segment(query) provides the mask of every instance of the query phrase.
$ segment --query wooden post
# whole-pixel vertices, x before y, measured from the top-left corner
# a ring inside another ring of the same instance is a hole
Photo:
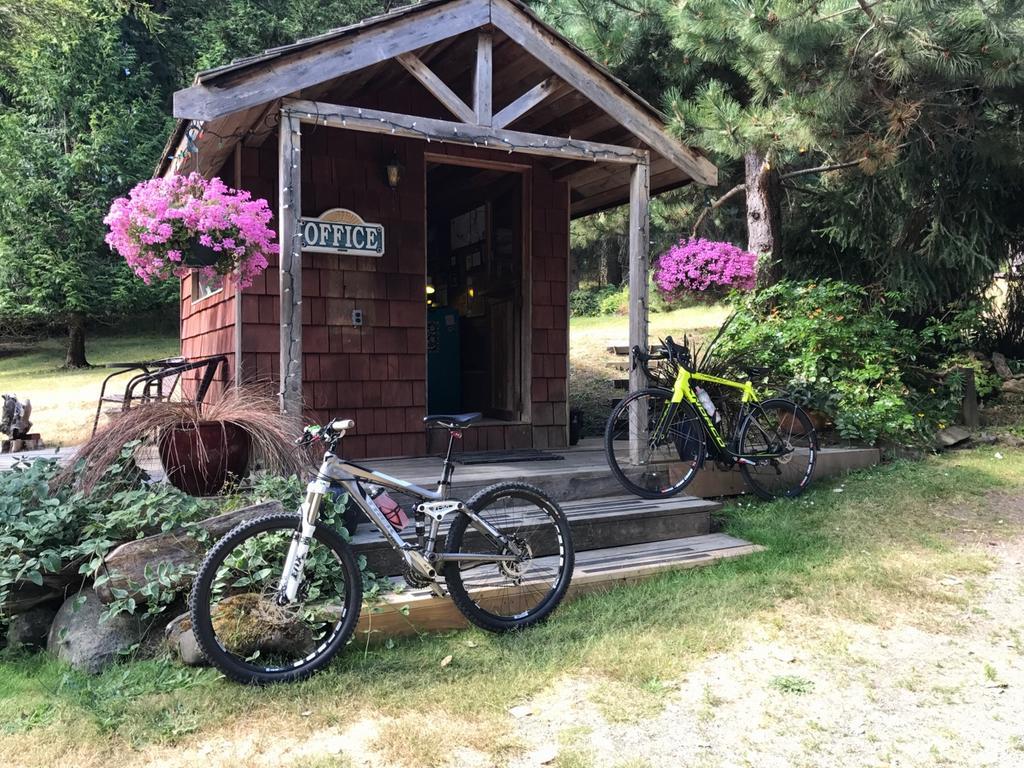
[[[478,33],[476,63],[474,78],[474,108],[476,124],[483,126],[490,126],[492,122],[492,36],[490,32],[482,31]]]
[[[234,336],[233,340],[234,360],[234,386],[239,387],[243,383],[242,360],[242,317],[243,291],[235,282],[234,311]],[[233,184],[236,189],[242,189],[242,142],[235,144],[233,157],[234,175]]]
[[[649,234],[650,164],[649,156],[633,166],[631,175],[629,209],[629,347],[638,346],[644,352],[648,352],[648,272],[650,243]],[[638,404],[630,415],[630,461],[635,464],[640,461],[640,447],[646,442],[647,424],[647,415],[642,404]],[[630,369],[629,384],[630,391],[635,391],[648,386],[642,370],[638,367]]]
[[[279,182],[280,186],[278,219],[280,252],[279,266],[281,327],[280,332],[280,401],[282,413],[298,424],[302,415],[302,289],[300,216],[301,212],[301,123],[288,109],[283,109],[279,129]]]

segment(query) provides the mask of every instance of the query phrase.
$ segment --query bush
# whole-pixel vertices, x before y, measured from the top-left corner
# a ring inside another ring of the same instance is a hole
[[[715,295],[721,295],[732,289],[749,290],[754,287],[757,256],[729,243],[696,238],[688,240],[680,240],[657,259],[654,272],[655,284],[666,299],[673,301],[688,293],[710,292]]]
[[[571,317],[589,317],[605,315],[628,314],[628,285],[620,286],[606,285],[604,286],[595,286],[581,287],[570,293],[569,302]]]
[[[137,444],[129,444],[88,494],[79,490],[74,479],[61,484],[62,470],[54,460],[41,459],[0,474],[0,626],[11,617],[3,611],[9,597],[23,585],[47,586],[72,595],[77,588],[91,588],[107,579],[103,562],[108,553],[125,541],[174,530],[209,545],[207,532],[195,524],[218,513],[271,499],[280,500],[286,509],[296,509],[304,496],[305,484],[297,478],[258,473],[246,480],[221,505],[192,497],[164,483],[149,484],[133,460]],[[159,562],[146,569],[148,580],[135,591],[143,605],[123,589],[111,590],[115,599],[108,608],[108,614],[144,612],[154,617],[181,600],[192,578],[192,568],[170,569]],[[325,496],[320,518],[344,534],[340,519],[348,500],[344,493],[335,498]],[[372,574],[364,573],[371,596],[380,588]],[[80,462],[75,473],[83,471]]]
[[[977,308],[969,308],[939,320],[931,320],[920,334],[901,326],[895,318],[902,315],[902,298],[897,294],[871,295],[864,288],[834,280],[800,283],[786,282],[737,298],[738,311],[716,346],[716,355],[727,358],[738,357],[748,364],[769,367],[777,385],[810,408],[828,412],[842,438],[869,443],[884,442],[924,444],[930,442],[935,428],[949,422],[958,410],[962,380],[946,375],[945,362],[969,345],[970,317],[979,318]]]

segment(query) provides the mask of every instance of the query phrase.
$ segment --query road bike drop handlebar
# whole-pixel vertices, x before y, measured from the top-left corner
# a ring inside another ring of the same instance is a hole
[[[648,364],[653,361],[668,361],[689,370],[692,363],[688,347],[676,344],[670,335],[662,341],[662,350],[652,354],[643,352],[637,344],[633,346],[631,352],[632,361],[631,366],[633,370],[640,364],[648,380],[654,380]]]

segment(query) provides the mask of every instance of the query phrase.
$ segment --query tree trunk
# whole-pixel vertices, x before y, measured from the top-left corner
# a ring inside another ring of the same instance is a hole
[[[755,149],[744,154],[745,168],[748,250],[758,256],[758,270],[757,283],[760,288],[776,283],[781,277],[781,186],[778,174],[773,168],[765,168],[765,155]]]
[[[68,320],[68,346],[64,368],[88,368],[89,364],[86,358],[85,341],[85,321],[83,316],[77,313],[73,313]]]

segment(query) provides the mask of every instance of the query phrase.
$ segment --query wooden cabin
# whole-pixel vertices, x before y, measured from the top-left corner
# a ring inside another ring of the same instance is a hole
[[[185,278],[181,291],[181,353],[187,357],[223,354],[229,359],[228,381],[273,381],[285,414],[317,420],[345,415],[358,423],[345,445],[350,456],[414,456],[432,452],[421,418],[428,412],[482,411],[486,421],[465,433],[466,450],[563,447],[568,441],[568,268],[570,219],[630,203],[631,343],[647,343],[648,196],[689,183],[716,184],[716,167],[667,133],[660,113],[515,0],[429,0],[198,74],[193,85],[174,94],[174,115],[180,118],[157,174],[201,172],[266,198],[276,212],[281,255],[254,285],[240,292],[230,282]]]

